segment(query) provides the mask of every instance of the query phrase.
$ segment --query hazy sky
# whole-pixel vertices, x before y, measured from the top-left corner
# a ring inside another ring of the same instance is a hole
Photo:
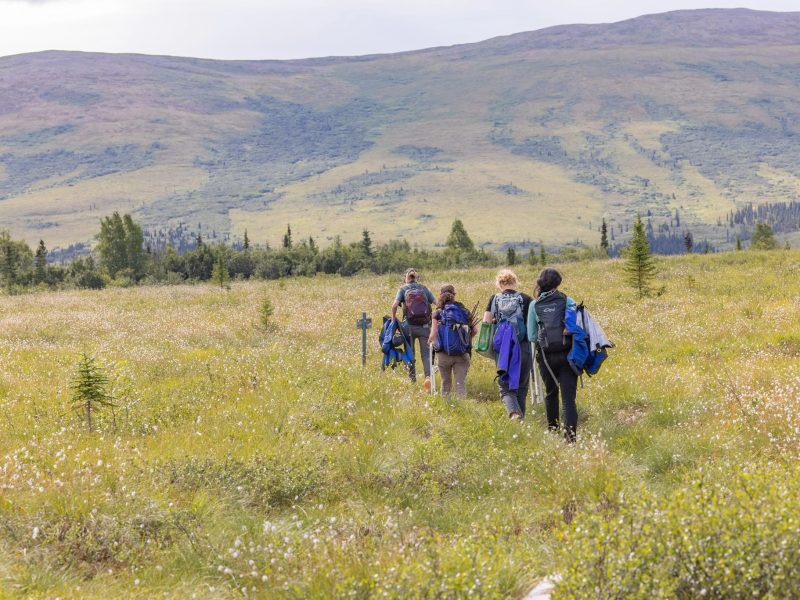
[[[612,22],[644,14],[678,9],[740,6],[763,10],[785,11],[800,10],[799,0],[744,0],[724,2],[709,0],[258,0],[0,0],[0,56],[51,49],[160,54],[228,59],[276,59],[389,52],[477,41],[500,35],[536,29],[558,24]]]

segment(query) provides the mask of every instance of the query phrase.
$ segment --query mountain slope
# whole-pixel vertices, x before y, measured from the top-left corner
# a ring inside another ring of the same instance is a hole
[[[652,15],[613,24],[564,26],[493,39],[481,43],[388,55],[284,61],[217,61],[168,57],[51,52],[0,58],[0,225],[34,242],[42,237],[52,246],[91,239],[100,217],[115,209],[130,211],[154,229],[183,226],[183,230],[239,237],[246,227],[252,240],[277,243],[288,222],[299,236],[313,235],[324,243],[337,235],[354,240],[366,226],[378,240],[402,235],[423,246],[443,241],[453,217],[461,217],[475,239],[492,243],[598,241],[600,219],[607,218],[618,241],[637,213],[652,216],[653,227],[671,233],[687,227],[721,245],[733,238],[724,223],[729,212],[746,203],[794,199],[800,189],[800,148],[796,142],[800,115],[800,14],[736,10],[689,11]]]

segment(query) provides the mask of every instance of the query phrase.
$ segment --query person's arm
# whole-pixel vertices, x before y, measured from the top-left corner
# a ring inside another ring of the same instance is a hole
[[[434,317],[432,320],[431,332],[428,339],[428,344],[433,345],[437,338],[439,323],[438,319]]]
[[[536,342],[538,338],[538,325],[536,317],[535,306],[535,300],[533,300],[530,305],[528,310],[527,321],[527,330],[528,340],[532,342]]]
[[[494,300],[494,296],[492,296],[485,310],[483,318],[483,322],[490,323],[495,322],[495,318],[492,311]]]
[[[397,320],[397,311],[400,305],[400,301],[397,299],[395,299],[392,305],[392,320]]]

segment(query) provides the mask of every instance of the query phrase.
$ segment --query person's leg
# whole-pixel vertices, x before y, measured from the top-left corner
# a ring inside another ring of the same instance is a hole
[[[439,368],[439,373],[441,380],[441,391],[442,395],[446,395],[450,394],[452,389],[453,369],[456,357],[452,357],[444,353],[437,353],[437,360]]]
[[[455,360],[453,367],[455,381],[456,393],[458,397],[463,398],[467,396],[466,387],[466,378],[469,367],[470,366],[471,358],[469,354],[464,354]]]
[[[426,377],[430,377],[430,349],[428,345],[428,338],[430,334],[430,326],[417,326],[411,325],[412,343],[416,344],[416,340],[419,340],[420,351],[419,352],[419,357],[423,364],[423,369]]]
[[[508,387],[508,380],[503,381],[503,378],[498,378],[498,383],[501,400],[509,416],[516,414],[522,417],[522,410],[518,403],[517,398],[516,389],[512,392]]]
[[[559,409],[558,384],[553,378],[544,362],[544,354],[540,351],[537,360],[541,376],[545,389],[545,396],[544,400],[548,424],[548,428],[552,430],[557,430],[559,426]]]
[[[566,360],[558,372],[561,394],[561,399],[563,414],[563,420],[565,428],[565,436],[568,442],[574,442],[576,436],[578,417],[576,402],[576,398],[578,377],[571,368]]]
[[[522,412],[520,414],[524,417],[526,411],[527,399],[529,389],[532,363],[531,343],[525,342],[520,347],[520,356],[521,362],[520,367],[521,371],[520,374],[519,387],[517,391],[517,400]]]

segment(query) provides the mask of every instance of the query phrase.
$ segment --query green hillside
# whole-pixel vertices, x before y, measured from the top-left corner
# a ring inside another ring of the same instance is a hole
[[[184,227],[210,235],[240,237],[246,227],[252,240],[277,244],[288,222],[301,235],[315,235],[323,244],[340,234],[347,242],[367,226],[378,240],[404,236],[424,246],[443,242],[453,217],[461,217],[475,238],[495,246],[505,242],[598,243],[600,219],[606,218],[619,241],[637,212],[652,216],[653,227],[668,232],[687,228],[723,248],[735,233],[725,226],[728,212],[751,203],[794,200],[800,188],[800,37],[800,14],[736,10],[686,11],[649,16],[614,24],[564,26],[466,45],[389,55],[285,61],[216,61],[168,57],[49,52],[0,58],[0,226],[33,243],[43,237],[51,247],[91,239],[100,217],[114,210],[128,211],[152,228]],[[676,209],[681,216],[681,228],[673,228]]]

